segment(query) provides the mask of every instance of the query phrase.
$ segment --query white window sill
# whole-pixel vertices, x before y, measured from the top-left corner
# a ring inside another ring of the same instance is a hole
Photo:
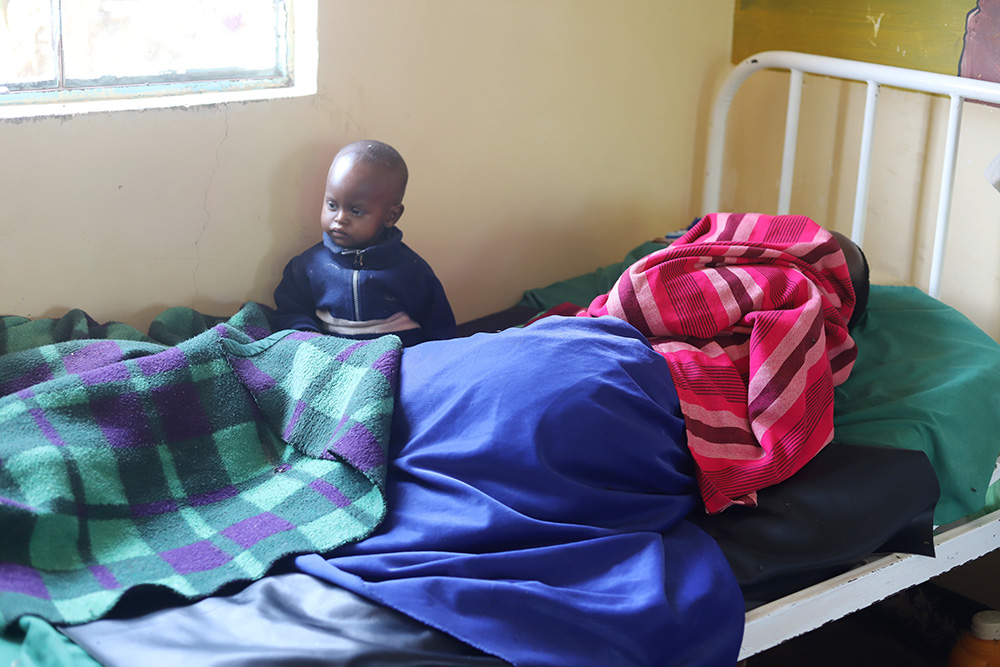
[[[65,116],[92,113],[127,111],[136,111],[177,107],[188,108],[195,106],[299,97],[317,94],[317,80],[313,77],[304,83],[281,87],[226,91],[210,91],[181,94],[113,99],[99,99],[100,92],[94,90],[89,99],[73,101],[38,102],[27,104],[0,105],[0,120],[52,116]]]
[[[294,82],[290,85],[275,85],[253,88],[233,82],[190,84],[179,94],[176,90],[167,92],[163,87],[157,92],[153,86],[134,88],[135,94],[128,96],[128,89],[99,89],[65,91],[46,97],[40,95],[29,103],[17,103],[3,104],[3,93],[0,91],[0,120],[56,116],[69,116],[81,114],[171,108],[189,108],[194,106],[300,97],[316,94],[318,77],[318,11],[317,0],[295,0],[292,16],[292,34],[294,54],[290,70],[294,72]]]

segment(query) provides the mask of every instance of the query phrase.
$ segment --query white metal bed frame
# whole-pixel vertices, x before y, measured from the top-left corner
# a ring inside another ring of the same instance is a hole
[[[728,114],[737,90],[753,74],[762,70],[786,70],[790,72],[784,144],[776,214],[788,214],[790,205],[803,77],[805,73],[867,83],[867,89],[851,237],[859,245],[864,238],[874,129],[880,88],[884,85],[919,92],[949,96],[950,102],[928,291],[931,296],[938,297],[948,227],[963,105],[968,100],[1000,104],[1000,84],[996,83],[882,65],[787,51],[770,51],[753,55],[734,67],[717,94],[710,121],[702,211],[719,211]],[[1000,511],[936,533],[934,558],[917,555],[889,554],[843,574],[749,611],[739,659],[744,659],[856,611],[1000,548]]]

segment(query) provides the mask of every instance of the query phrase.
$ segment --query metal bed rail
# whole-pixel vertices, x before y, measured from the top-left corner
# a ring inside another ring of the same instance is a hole
[[[788,214],[790,205],[804,73],[867,83],[867,88],[851,236],[858,245],[864,240],[874,131],[880,88],[884,85],[919,92],[949,96],[950,105],[939,193],[928,293],[937,298],[940,292],[941,274],[950,214],[963,105],[966,100],[1000,104],[1000,84],[986,81],[883,65],[788,51],[767,51],[751,56],[735,66],[716,95],[710,119],[702,209],[705,213],[719,211],[728,114],[737,90],[753,74],[762,70],[789,70],[790,78],[780,181],[776,214]]]
[[[882,600],[897,592],[923,582],[993,551],[1000,543],[1000,510],[935,535],[935,557],[909,554],[889,554],[798,592],[748,611],[739,660],[747,658]]]

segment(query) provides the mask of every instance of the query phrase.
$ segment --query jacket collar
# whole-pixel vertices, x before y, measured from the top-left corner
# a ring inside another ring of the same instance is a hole
[[[379,243],[363,248],[345,248],[339,245],[327,234],[323,232],[322,239],[323,245],[333,253],[339,262],[344,265],[351,265],[359,255],[363,257],[364,265],[374,267],[390,260],[399,252],[402,245],[402,231],[394,226],[387,229]]]

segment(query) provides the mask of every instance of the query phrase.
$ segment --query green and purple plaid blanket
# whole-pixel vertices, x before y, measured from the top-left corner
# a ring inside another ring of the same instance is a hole
[[[122,324],[99,325],[79,310],[53,320],[0,317],[0,625],[5,627],[23,615],[35,615],[54,623],[74,624],[93,620],[108,612],[127,590],[142,585],[161,585],[191,599],[207,596],[229,582],[258,579],[280,558],[295,553],[325,552],[368,535],[385,516],[383,485],[390,423],[401,348],[395,336],[360,342],[307,333],[270,331],[266,309],[249,303],[230,319],[206,317],[188,309],[165,310],[145,335]]]

